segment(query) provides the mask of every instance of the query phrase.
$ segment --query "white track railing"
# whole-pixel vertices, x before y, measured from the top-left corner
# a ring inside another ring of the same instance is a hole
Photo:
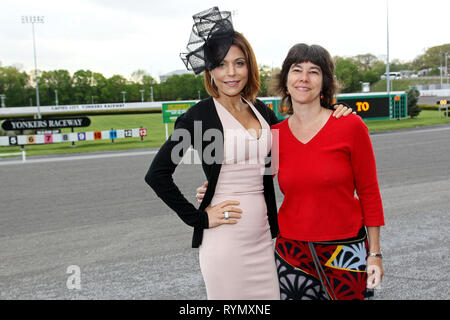
[[[21,155],[22,155],[22,161],[25,162],[26,160],[26,151],[24,150],[20,151],[22,152],[16,153],[0,153],[0,157],[4,156]]]

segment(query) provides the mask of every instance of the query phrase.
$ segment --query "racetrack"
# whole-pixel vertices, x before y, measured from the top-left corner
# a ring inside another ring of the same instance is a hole
[[[198,249],[190,249],[192,230],[162,203],[144,181],[144,176],[156,150],[136,150],[127,152],[91,153],[87,155],[29,157],[26,163],[9,159],[0,159],[0,204],[0,299],[205,299],[206,295],[198,262]],[[372,135],[387,226],[382,229],[385,276],[380,290],[376,291],[377,299],[448,299],[450,291],[449,235],[450,199],[450,124],[433,128],[406,130]],[[176,170],[175,180],[188,198],[195,202],[195,188],[203,183],[204,176],[200,165],[182,165]],[[68,289],[67,282],[73,274],[65,272],[72,265],[79,266],[81,289]],[[278,204],[283,199],[276,185]]]

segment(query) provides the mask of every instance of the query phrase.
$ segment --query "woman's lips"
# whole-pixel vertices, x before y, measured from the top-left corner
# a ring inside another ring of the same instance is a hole
[[[234,87],[238,85],[240,81],[226,81],[224,82],[227,86]]]
[[[311,89],[307,87],[295,87],[296,90],[304,92],[306,91],[310,91]]]

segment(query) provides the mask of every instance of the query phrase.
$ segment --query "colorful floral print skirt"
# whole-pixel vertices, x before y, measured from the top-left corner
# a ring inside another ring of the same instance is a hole
[[[363,227],[355,238],[325,242],[308,242],[289,239],[277,236],[275,255],[280,287],[280,295],[282,300],[327,300],[331,299],[346,300],[367,298],[374,293],[366,290],[367,273],[366,266],[368,248],[366,231]]]

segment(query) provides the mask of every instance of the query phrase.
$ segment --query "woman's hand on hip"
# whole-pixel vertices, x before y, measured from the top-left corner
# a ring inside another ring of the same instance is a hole
[[[207,187],[208,185],[208,181],[206,181],[202,186],[197,188],[196,191],[196,196],[198,203],[201,203],[203,199],[206,192]]]
[[[217,204],[213,206],[209,206],[204,210],[207,212],[209,221],[209,228],[213,228],[219,226],[223,224],[236,224],[241,217],[242,211],[240,208],[236,207],[240,204],[239,201],[230,200],[226,200]]]

